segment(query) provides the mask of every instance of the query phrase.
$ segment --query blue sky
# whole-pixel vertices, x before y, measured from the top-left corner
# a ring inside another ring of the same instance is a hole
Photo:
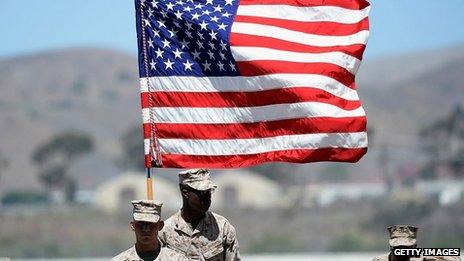
[[[133,0],[0,0],[0,57],[8,57],[46,50],[50,50],[71,47],[107,47],[136,55],[136,39]],[[456,45],[464,42],[464,0],[372,0],[371,23],[371,36],[366,55],[368,57],[375,57],[406,53]]]

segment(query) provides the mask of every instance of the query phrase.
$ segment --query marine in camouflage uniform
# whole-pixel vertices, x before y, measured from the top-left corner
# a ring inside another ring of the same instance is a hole
[[[437,261],[457,261],[461,260],[460,257],[454,257],[450,256],[446,257],[424,256],[415,257],[395,256],[393,252],[395,248],[417,248],[417,240],[416,240],[418,228],[413,226],[407,225],[396,225],[387,228],[390,235],[389,243],[391,252],[374,258],[373,261]]]
[[[139,200],[137,201],[132,201],[133,207],[133,219],[130,223],[131,229],[135,232],[136,242],[132,247],[111,259],[114,261],[141,261],[154,260],[159,261],[176,260],[183,261],[188,259],[186,257],[162,247],[157,237],[159,231],[165,223],[160,219],[162,203],[149,200]]]
[[[217,186],[210,180],[210,172],[205,169],[196,169],[184,171],[179,173],[179,182],[183,201],[183,205],[182,209],[166,220],[164,228],[159,232],[159,239],[164,246],[185,256],[190,260],[206,260],[210,261],[235,260],[240,260],[239,247],[235,229],[226,218],[208,210],[211,204],[211,195]]]

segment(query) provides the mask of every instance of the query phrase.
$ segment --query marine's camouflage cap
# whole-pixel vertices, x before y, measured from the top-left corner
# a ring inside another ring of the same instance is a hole
[[[161,212],[162,202],[150,200],[135,200],[130,202],[133,204],[133,219],[136,221],[142,221],[155,223],[159,221],[160,220]]]
[[[186,185],[194,189],[199,190],[206,190],[210,189],[214,190],[218,186],[211,181],[210,172],[208,169],[189,169],[191,170],[187,170],[179,172],[179,184],[184,185]]]
[[[388,227],[388,230],[390,234],[390,238],[389,243],[391,247],[402,246],[411,246],[415,245],[417,241],[416,240],[418,228],[413,226],[407,225],[396,225],[394,226]]]

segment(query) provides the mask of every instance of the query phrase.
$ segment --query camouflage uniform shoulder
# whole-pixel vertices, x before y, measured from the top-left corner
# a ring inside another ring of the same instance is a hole
[[[175,229],[177,226],[178,220],[180,216],[180,211],[178,211],[171,216],[166,220],[164,221],[164,225],[162,229],[158,232],[158,238],[162,245],[162,246],[166,246],[168,242],[167,243],[168,238],[174,234]]]
[[[162,247],[160,253],[157,258],[156,260],[159,261],[188,261],[187,257],[180,253],[170,249],[166,247]]]
[[[116,256],[111,259],[113,261],[119,261],[134,260],[135,257],[139,258],[138,257],[135,250],[135,246],[132,246],[132,247],[122,252]]]
[[[176,252],[164,247],[160,248],[160,252],[155,260],[158,261],[187,261],[188,259],[184,256],[179,253]],[[131,248],[119,254],[111,259],[113,261],[133,261],[142,260],[137,254],[135,248],[136,247],[131,247]]]
[[[372,261],[388,261],[389,259],[389,253],[385,254],[380,256],[374,257]]]
[[[178,211],[176,212],[164,221],[165,227],[169,225],[173,225],[176,224],[178,217],[180,217],[180,211]]]
[[[231,226],[232,226],[230,222],[229,223],[228,219],[221,215],[211,211],[206,212],[211,215],[216,219],[219,224],[227,224]]]

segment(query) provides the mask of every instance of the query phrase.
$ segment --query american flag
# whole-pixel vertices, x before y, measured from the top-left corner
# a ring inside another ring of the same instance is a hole
[[[135,0],[139,58],[139,63],[146,167],[206,167],[219,168],[240,167],[275,161],[304,163],[319,161],[337,161],[356,162],[367,152],[366,117],[356,90],[355,75],[359,67],[369,34],[368,14],[371,6],[367,0]]]

